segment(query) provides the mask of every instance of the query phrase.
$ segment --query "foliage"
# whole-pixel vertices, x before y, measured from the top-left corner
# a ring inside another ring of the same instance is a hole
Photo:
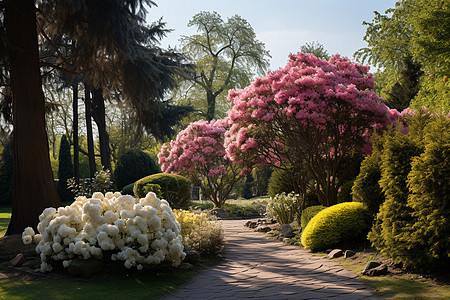
[[[201,255],[216,255],[221,252],[224,245],[224,241],[223,230],[219,222],[210,221],[205,213],[197,214],[184,210],[174,210],[173,212],[177,221],[181,227],[181,235],[183,238],[183,243],[188,249],[197,251]]]
[[[6,144],[3,150],[1,155],[0,166],[0,205],[12,204],[13,173],[13,161],[14,149],[13,139],[11,138]]]
[[[450,119],[445,116],[422,111],[405,117],[403,121],[407,134],[401,133],[398,129],[389,131],[384,138],[381,169],[382,171],[380,183],[386,198],[381,206],[374,225],[369,235],[369,239],[378,250],[409,268],[415,268],[422,271],[439,268],[448,263],[448,208],[448,171],[449,167],[448,156],[448,145],[450,138]]]
[[[135,182],[133,190],[135,196],[140,198],[145,197],[145,186],[149,184],[157,184],[160,186],[162,194],[162,198],[168,201],[171,207],[176,208],[185,208],[189,206],[190,200],[190,187],[191,185],[188,179],[180,175],[163,173],[158,173],[143,178]]]
[[[381,177],[381,150],[374,150],[371,155],[366,157],[362,163],[361,166],[360,172],[356,178],[352,190],[352,199],[356,202],[362,202],[368,208],[370,213],[374,216],[378,213],[380,205],[384,202],[384,194],[379,184],[379,181]]]
[[[242,197],[248,199],[252,198],[254,196],[252,192],[252,187],[254,183],[254,180],[252,174],[250,174],[246,176],[243,188],[241,194]]]
[[[74,195],[67,185],[67,179],[74,177],[72,158],[70,149],[70,145],[65,135],[62,135],[60,145],[60,149],[58,159],[59,159],[58,178],[57,188],[61,201],[65,202],[74,200]]]
[[[132,184],[129,184],[123,187],[122,191],[121,192],[122,195],[132,195],[133,197],[134,193],[133,191],[134,185],[134,183],[130,183]]]
[[[158,184],[154,184],[151,183],[144,185],[144,193],[145,195],[151,192],[155,193],[158,198],[161,198],[162,196],[161,186]]]
[[[120,157],[116,165],[114,173],[115,184],[117,189],[121,190],[125,186],[134,182],[139,179],[152,174],[160,173],[160,168],[156,163],[146,152],[133,150],[126,153]]]
[[[199,109],[203,111],[204,115],[208,121],[217,118],[216,107],[218,99],[223,99],[228,89],[233,88],[242,88],[248,84],[255,71],[260,74],[266,71],[269,64],[268,58],[270,58],[269,52],[265,48],[263,43],[257,40],[254,30],[246,20],[237,15],[231,17],[225,22],[217,12],[203,12],[197,14],[189,21],[188,26],[196,28],[198,33],[190,36],[182,36],[181,41],[182,50],[194,65],[194,70],[188,78],[191,85],[186,85],[187,99],[189,105],[193,104]],[[201,104],[194,103],[197,99],[201,99]],[[229,109],[225,107],[224,112]]]
[[[270,179],[272,174],[272,170],[269,166],[265,165],[261,165],[253,168],[252,172],[252,176],[254,180],[252,188],[253,195],[256,196],[263,196],[268,194],[268,190],[269,182]]]
[[[319,58],[327,60],[331,57],[330,56],[328,52],[321,43],[312,41],[314,42],[306,43],[304,45],[300,46],[300,52],[305,53],[309,53],[314,55],[318,58]]]
[[[275,218],[279,224],[288,224],[294,221],[297,216],[300,212],[300,207],[301,207],[299,195],[292,192],[288,194],[284,193],[275,195],[275,197],[271,198],[267,206],[267,211],[270,216]]]
[[[96,172],[92,181],[92,192],[98,192],[105,193],[110,190],[112,186],[111,175],[109,170],[108,169],[106,170],[101,170]]]
[[[434,76],[423,76],[421,83],[421,87],[417,95],[411,102],[410,108],[419,109],[422,107],[426,107],[441,112],[443,111],[450,112],[450,105],[448,99],[450,99],[450,82],[448,79],[449,76],[441,76],[438,75]]]
[[[221,208],[228,197],[234,185],[241,178],[241,173],[238,165],[232,163],[225,151],[223,144],[224,136],[227,126],[227,119],[208,122],[202,120],[192,123],[184,130],[179,133],[175,139],[163,145],[158,156],[161,167],[164,172],[179,174],[188,178],[195,184],[201,183],[203,193],[208,196],[215,206]]]
[[[314,205],[316,206],[311,206],[304,209],[301,213],[301,226],[302,230],[304,230],[309,222],[315,215],[327,207],[320,205]]]
[[[111,175],[109,170],[103,170],[95,172],[94,176],[96,176],[92,179],[87,178],[83,180],[77,185],[74,178],[69,178],[67,181],[67,185],[70,190],[74,193],[75,197],[85,196],[86,197],[90,197],[94,192],[98,192],[105,193],[110,190],[112,186]]]
[[[292,192],[296,190],[296,185],[294,184],[294,180],[296,179],[291,178],[292,174],[282,169],[278,169],[276,168],[272,173],[272,174],[269,180],[268,189],[268,195],[273,198],[275,195],[283,193],[288,193]]]
[[[341,203],[322,210],[311,219],[302,233],[301,242],[304,247],[313,250],[311,251],[323,250],[346,243],[355,243],[353,242],[364,240],[367,233],[370,228],[370,218],[368,210],[362,203],[351,202]]]
[[[346,181],[341,187],[340,190],[337,195],[337,203],[350,202],[352,201],[352,197],[351,193],[353,184],[354,184],[354,180],[348,180],[350,181]]]
[[[286,67],[269,73],[264,78],[257,78],[253,84],[243,90],[229,92],[229,98],[234,107],[228,113],[232,125],[225,138],[226,151],[236,163],[270,164],[288,170],[288,166],[304,166],[309,174],[314,179],[316,186],[315,190],[321,203],[328,206],[336,203],[337,192],[342,183],[352,176],[358,164],[348,162],[368,147],[368,137],[376,124],[383,126],[389,124],[388,109],[373,90],[374,84],[372,74],[368,73],[368,68],[335,55],[329,61],[321,60],[310,54],[299,53],[291,56]]]
[[[174,266],[178,266],[185,257],[180,234],[181,229],[169,205],[166,201],[158,199],[153,193],[136,201],[132,196],[123,196],[118,193],[108,193],[104,195],[98,192],[93,194],[93,198],[79,197],[70,206],[45,209],[39,218],[38,231],[37,235],[31,227],[26,228],[22,235],[23,242],[28,245],[34,241],[37,245],[36,250],[41,258],[41,272],[48,272],[53,269],[52,263],[60,260],[65,268],[69,267],[73,258],[84,259],[94,258],[101,259],[108,251],[112,251],[111,260],[123,261],[126,268],[136,267],[139,271],[146,265],[155,265],[167,260]]]

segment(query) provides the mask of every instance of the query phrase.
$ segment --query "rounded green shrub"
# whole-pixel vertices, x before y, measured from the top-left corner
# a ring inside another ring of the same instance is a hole
[[[301,224],[302,230],[304,230],[309,222],[315,215],[327,207],[320,205],[314,205],[316,206],[312,206],[308,207],[302,211],[301,216]]]
[[[146,153],[142,151],[133,150],[126,153],[120,157],[117,163],[114,173],[114,178],[117,189],[119,190],[123,189],[127,185],[133,183],[137,180],[149,175],[161,172],[160,168],[152,158]]]
[[[191,183],[184,177],[179,175],[164,173],[158,173],[140,179],[135,182],[134,186],[133,191],[136,197],[143,198],[146,194],[145,190],[145,186],[149,184],[156,184],[160,186],[161,192],[161,197],[169,202],[172,208],[187,208],[190,203],[190,189]]]
[[[130,183],[132,184],[129,184],[123,187],[122,191],[121,189],[121,194],[124,195],[132,195],[133,197],[134,193],[133,191],[134,183]]]
[[[161,188],[159,184],[150,184],[152,183],[144,185],[144,194],[151,192],[155,193],[158,198],[162,198],[162,193]]]
[[[316,214],[309,222],[302,234],[301,238],[301,242],[304,247],[314,251],[327,249],[345,243],[351,243],[363,240],[366,236],[371,224],[369,211],[362,203],[352,202],[346,202],[329,207]]]

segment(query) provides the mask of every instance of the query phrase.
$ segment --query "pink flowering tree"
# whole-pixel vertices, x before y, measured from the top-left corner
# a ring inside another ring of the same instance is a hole
[[[179,133],[175,139],[163,145],[158,156],[161,165],[164,172],[182,175],[188,178],[193,182],[200,182],[204,193],[209,196],[215,207],[222,208],[235,183],[241,178],[239,166],[233,163],[226,153],[224,146],[224,135],[227,129],[228,117],[227,119],[208,122],[203,120],[191,123],[187,128]]]
[[[290,177],[295,177],[300,172],[309,174],[304,178],[312,178],[311,182],[303,180],[304,188],[309,184],[315,190],[321,203],[328,206],[336,204],[338,191],[341,185],[353,174],[359,165],[359,161],[352,158],[370,150],[369,137],[375,126],[384,126],[390,123],[389,110],[382,99],[375,94],[373,75],[368,72],[369,68],[352,62],[335,54],[329,61],[320,59],[311,54],[298,53],[297,55],[291,55],[286,67],[267,73],[266,77],[256,79],[251,85],[242,90],[229,92],[229,99],[233,106],[229,113],[231,128],[226,132],[225,145],[228,154],[236,163],[267,164],[295,173]]]

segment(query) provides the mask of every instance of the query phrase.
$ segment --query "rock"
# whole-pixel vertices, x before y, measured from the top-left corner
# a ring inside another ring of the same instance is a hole
[[[199,258],[199,254],[194,250],[187,250],[186,252],[185,250],[186,256],[184,262],[193,264],[197,262]]]
[[[328,254],[335,249],[327,249],[325,252]]]
[[[366,265],[363,271],[362,272],[363,275],[367,275],[365,274],[371,269],[373,269],[380,266],[381,264],[382,266],[382,263],[375,261],[369,261]]]
[[[388,274],[388,266],[384,264],[382,264],[379,266],[368,270],[364,275],[371,276],[379,276]]]
[[[92,258],[87,260],[81,259],[72,259],[71,263],[67,269],[69,274],[72,276],[87,277],[88,277],[95,274],[100,272],[103,268],[103,264],[102,260]]]
[[[353,256],[357,253],[354,251],[350,250],[346,250],[344,254],[344,258],[348,258]]]
[[[329,258],[331,259],[339,257],[344,255],[344,252],[340,249],[335,249],[331,251],[328,255]]]
[[[25,258],[23,254],[21,253],[20,253],[16,255],[10,262],[13,267],[19,267],[25,262]]]
[[[245,227],[246,226],[252,229],[256,228],[258,225],[258,223],[253,221],[249,221],[245,223]]]
[[[261,226],[255,229],[257,230],[254,231],[266,233],[273,230],[272,229],[272,228],[268,226],[262,226],[261,228]]]
[[[178,267],[179,269],[184,271],[193,270],[193,265],[189,263],[185,262],[181,263]]]
[[[290,238],[295,236],[295,234],[292,228],[289,224],[283,224],[280,229],[281,231],[282,236],[286,238]]]
[[[228,215],[228,211],[224,209],[215,208],[211,210],[211,214],[214,215],[219,218],[223,219],[227,217]]]
[[[289,238],[283,238],[283,242],[289,245],[293,245],[294,243],[294,241]]]

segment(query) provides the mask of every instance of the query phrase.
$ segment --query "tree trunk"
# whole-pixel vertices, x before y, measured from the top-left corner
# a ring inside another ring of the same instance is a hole
[[[112,171],[111,162],[111,153],[109,145],[109,136],[106,129],[105,110],[105,102],[102,93],[102,89],[93,89],[92,114],[94,120],[97,125],[99,136],[100,149],[101,163],[104,169],[108,169],[108,170]]]
[[[215,111],[216,97],[213,93],[207,92],[207,112],[206,117],[207,121],[210,121],[214,119],[215,115]]]
[[[91,105],[91,92],[90,87],[86,82],[85,84],[85,111],[86,123],[87,135],[88,153],[90,172],[90,177],[93,178],[96,171],[95,158],[93,138],[93,133],[91,116],[92,112]]]
[[[11,83],[13,94],[14,157],[14,180],[12,200],[12,215],[6,235],[22,233],[25,227],[30,226],[36,228],[39,221],[38,217],[44,209],[51,206],[55,207],[62,206],[53,179],[50,162],[48,141],[45,126],[44,96],[42,88],[42,81],[39,67],[38,44],[36,26],[35,4],[33,0],[10,0],[5,2],[5,19],[6,37],[10,61]]]
[[[78,126],[78,83],[75,79],[75,83],[73,83],[73,133],[74,165],[74,175],[75,181],[78,186],[79,183],[79,142],[78,135],[79,137]]]

